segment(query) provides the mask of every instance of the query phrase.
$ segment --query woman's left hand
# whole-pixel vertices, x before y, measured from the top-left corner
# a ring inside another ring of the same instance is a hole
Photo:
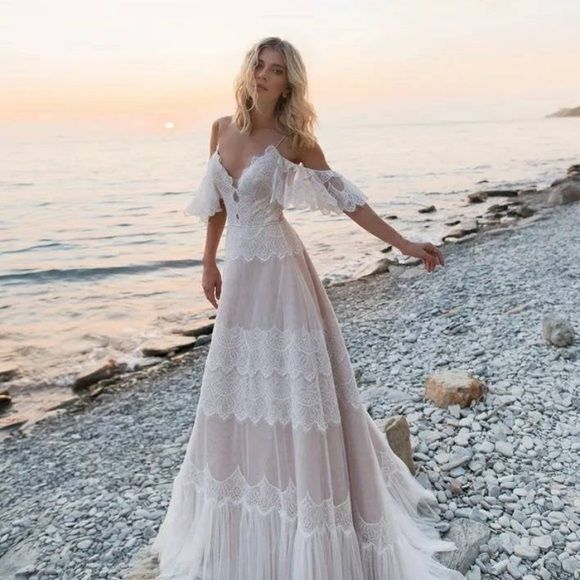
[[[413,242],[409,241],[401,250],[403,254],[421,259],[425,265],[425,269],[429,272],[433,271],[438,264],[444,267],[445,263],[444,256],[440,250],[430,242],[424,243]]]

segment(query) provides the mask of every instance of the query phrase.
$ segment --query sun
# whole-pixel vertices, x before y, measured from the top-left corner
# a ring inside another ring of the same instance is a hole
[[[168,121],[164,123],[164,127],[167,129],[173,129],[175,126],[174,122],[170,121]]]

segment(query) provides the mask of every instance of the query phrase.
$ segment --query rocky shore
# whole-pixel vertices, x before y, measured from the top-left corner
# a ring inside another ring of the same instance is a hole
[[[440,532],[461,540],[461,549],[451,564],[464,570],[468,579],[573,580],[580,572],[580,399],[580,344],[577,337],[580,321],[580,205],[577,201],[578,170],[570,167],[569,176],[546,191],[510,194],[473,229],[462,224],[443,246],[447,266],[429,274],[419,265],[396,266],[388,257],[363,279],[328,287],[357,374],[362,396],[371,415],[389,430],[395,426],[401,440],[411,442],[406,460],[422,483],[434,491],[440,504]],[[195,414],[211,326],[198,332],[191,350],[173,349],[173,356],[135,374],[85,383],[75,401],[30,429],[12,428],[0,445],[3,472],[0,487],[0,578],[126,579],[155,533],[167,507],[171,485],[183,457]],[[476,395],[465,400],[441,398],[441,376],[451,372],[482,385]]]

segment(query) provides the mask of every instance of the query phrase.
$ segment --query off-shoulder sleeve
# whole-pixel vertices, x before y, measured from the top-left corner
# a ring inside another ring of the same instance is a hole
[[[345,211],[352,211],[368,202],[368,196],[364,193],[353,183],[338,172],[331,169],[327,170],[317,170],[305,167],[302,163],[296,164],[280,156],[275,171],[271,201],[279,204],[284,208],[306,208],[320,211],[325,214],[334,213],[339,214]]]
[[[221,196],[214,177],[211,167],[206,173],[198,187],[190,196],[187,204],[183,210],[183,213],[188,216],[196,216],[201,222],[208,223],[209,217],[222,210],[220,203]]]

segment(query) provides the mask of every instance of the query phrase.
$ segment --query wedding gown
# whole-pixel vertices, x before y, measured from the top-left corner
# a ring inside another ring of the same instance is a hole
[[[183,211],[205,222],[225,204],[227,219],[222,291],[204,370],[196,416],[183,462],[175,479],[168,510],[152,546],[159,563],[159,580],[462,580],[465,576],[444,566],[433,557],[435,552],[456,549],[455,543],[441,540],[432,519],[418,513],[419,502],[436,503],[435,496],[416,480],[360,402],[355,377],[335,313],[302,241],[283,215],[286,208],[308,208],[328,214],[354,210],[369,199],[355,185],[333,170],[313,170],[287,160],[278,150],[279,142],[253,158],[237,181],[224,169],[218,149],[210,158],[204,179]]]

